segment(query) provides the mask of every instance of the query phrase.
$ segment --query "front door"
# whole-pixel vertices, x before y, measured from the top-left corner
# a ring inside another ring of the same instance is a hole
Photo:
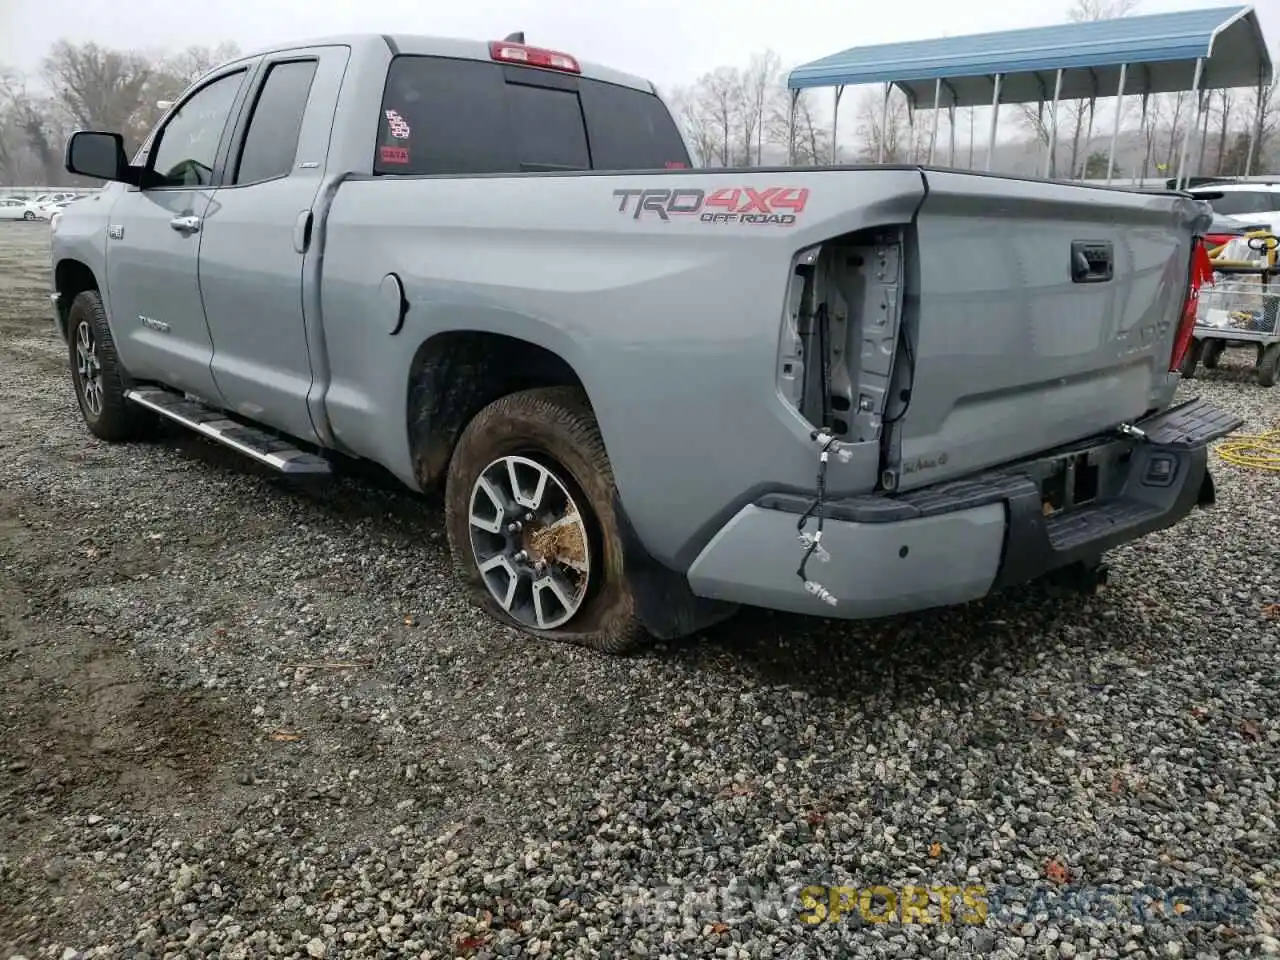
[[[306,402],[313,378],[309,345],[319,350],[318,337],[308,337],[304,263],[312,235],[312,207],[325,172],[334,111],[350,51],[344,45],[292,50],[264,60],[230,142],[225,174],[204,223],[198,271],[205,313],[213,341],[212,373],[229,410],[302,439],[318,440]]]
[[[216,403],[221,401],[210,369],[212,342],[201,299],[197,269],[202,227],[211,203],[220,146],[246,84],[249,68],[243,64],[214,76],[188,96],[153,135],[146,165],[164,179],[145,189],[130,188],[121,195],[112,208],[107,233],[107,290],[114,338],[121,361],[134,379],[155,380]]]

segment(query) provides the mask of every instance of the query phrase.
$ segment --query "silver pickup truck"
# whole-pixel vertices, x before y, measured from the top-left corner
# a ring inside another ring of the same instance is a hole
[[[378,463],[415,491],[444,487],[446,533],[463,583],[498,619],[531,633],[621,652],[643,636],[686,636],[746,605],[845,618],[867,618],[971,601],[1003,586],[1067,570],[1082,584],[1097,582],[1106,549],[1169,525],[1214,498],[1205,446],[1241,422],[1198,401],[1170,407],[1191,328],[1193,238],[1211,222],[1208,206],[1181,194],[1149,194],[914,167],[692,170],[682,137],[651,83],[510,38],[491,43],[371,34],[257,52],[210,72],[176,102],[132,161],[115,134],[82,130],[67,145],[67,169],[112,183],[59,217],[53,240],[56,316],[87,428],[104,441],[138,440],[168,418],[287,474],[326,474],[351,457]]]

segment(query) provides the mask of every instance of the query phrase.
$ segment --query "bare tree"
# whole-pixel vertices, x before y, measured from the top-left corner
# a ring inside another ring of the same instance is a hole
[[[683,87],[674,89],[668,101],[674,118],[684,133],[696,165],[702,167],[714,165],[720,153],[719,142],[715,129],[707,122],[699,107],[698,90],[694,87]]]
[[[676,98],[679,105],[678,116],[703,165],[725,167],[734,166],[742,152],[744,121],[743,81],[740,71],[733,67],[723,66],[703,76],[692,86],[678,92]]]
[[[905,95],[895,87],[889,90],[889,105],[886,113],[885,108],[886,88],[882,85],[863,94],[859,101],[857,134],[861,147],[861,158],[875,163],[882,155],[884,162],[891,163],[908,161],[913,151],[912,132],[910,128],[907,101]]]
[[[1143,156],[1140,166],[1139,176],[1144,179],[1149,176],[1154,156],[1160,129],[1165,101],[1161,96],[1149,96],[1146,112],[1143,118],[1141,129],[1143,148]]]
[[[1074,177],[1083,174],[1083,165],[1079,164],[1082,145],[1088,155],[1088,144],[1082,144],[1082,139],[1089,139],[1096,109],[1096,101],[1091,98],[1079,98],[1059,103],[1057,125],[1059,133],[1069,131],[1070,151],[1067,176]],[[1079,23],[1118,18],[1128,15],[1138,6],[1140,0],[1074,0],[1066,13],[1071,22]],[[1050,142],[1052,118],[1050,112],[1053,107],[1041,103],[1036,105],[1023,104],[1019,112],[1023,125],[1032,133],[1036,141],[1047,148]],[[1049,161],[1049,177],[1057,177],[1057,158],[1054,154]]]
[[[172,56],[157,59],[157,93],[167,94],[168,99],[176,98],[188,87],[216,67],[240,56],[240,48],[233,42],[225,42],[213,47],[194,45]]]
[[[226,42],[213,47],[193,45],[172,56],[157,56],[153,58],[154,66],[153,72],[143,91],[142,98],[129,133],[131,139],[142,140],[154,129],[164,112],[160,104],[178,99],[185,90],[214,68],[239,56],[240,52],[236,43]]]
[[[11,183],[17,180],[17,163],[20,150],[20,138],[13,117],[11,102],[12,92],[17,89],[18,81],[16,75],[6,68],[0,68],[0,183]]]
[[[77,126],[127,132],[133,124],[155,70],[154,66],[140,54],[103,48],[92,42],[78,45],[62,40],[54,44],[44,62],[43,76],[55,102]]]
[[[1213,167],[1215,175],[1222,175],[1226,158],[1228,143],[1228,137],[1231,127],[1234,98],[1231,91],[1225,89],[1217,91],[1217,129],[1216,150]],[[1210,105],[1211,111],[1214,97],[1210,94]]]
[[[796,118],[798,131],[797,146],[794,161],[797,165],[817,166],[826,163],[832,155],[832,151],[829,127],[821,121],[818,113],[814,106],[814,98],[811,90],[804,90],[796,100]]]
[[[23,78],[14,71],[3,71],[0,81],[0,133],[4,140],[3,161],[8,174],[6,178],[20,179],[24,172],[22,160],[24,154],[31,158],[31,171],[37,179],[47,184],[57,183],[61,176],[60,151],[65,133],[58,121],[58,112],[49,99],[32,92]]]
[[[758,166],[762,164],[763,147],[766,137],[766,127],[771,111],[780,96],[787,96],[785,89],[780,87],[781,61],[774,51],[767,49],[751,56],[745,71],[740,75],[742,86],[741,98],[743,111],[744,152],[747,164],[751,162],[751,147],[755,149],[754,163]]]
[[[1271,172],[1280,164],[1280,103],[1280,75],[1267,87],[1254,90],[1240,101],[1241,110],[1237,113],[1244,125],[1243,129],[1235,134],[1234,142],[1229,149],[1222,165],[1224,174],[1243,175],[1247,167],[1251,173]],[[1253,142],[1252,164],[1249,163],[1249,146],[1251,138]]]

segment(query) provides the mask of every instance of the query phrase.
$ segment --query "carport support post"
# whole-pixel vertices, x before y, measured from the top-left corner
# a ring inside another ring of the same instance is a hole
[[[892,90],[892,83],[886,84],[882,107],[878,140],[879,139],[877,163],[883,164],[885,157],[885,145],[887,130],[889,103]]]
[[[1188,131],[1193,127],[1189,123],[1184,134],[1179,154],[1179,158],[1175,176],[1175,187],[1181,189],[1182,181],[1189,145]],[[1197,58],[1191,94],[1193,103],[1198,106],[1199,102],[1200,83],[1202,79],[1204,62],[1204,58]]]
[[[832,165],[836,165],[838,161],[838,117],[840,102],[844,88],[844,86],[835,86],[832,134],[831,161]]]
[[[1144,152],[1142,165],[1140,171],[1135,170],[1132,179],[1133,185],[1137,186],[1146,176],[1150,158],[1150,139],[1147,134],[1147,125],[1149,93],[1144,89],[1141,102],[1140,131],[1142,135],[1144,144]]]
[[[1089,157],[1091,156],[1090,146],[1092,142],[1092,133],[1096,110],[1096,95],[1089,98],[1089,116],[1085,133],[1085,158],[1079,170],[1079,178],[1082,182],[1087,179]],[[1073,180],[1077,179],[1074,170],[1069,178]]]
[[[998,130],[998,122],[1001,90],[1003,75],[1000,73],[995,74],[992,104],[992,113],[989,131],[987,155],[986,159],[985,170],[989,172],[993,169],[995,143]]]
[[[1212,91],[1206,91],[1201,101],[1202,129],[1197,163],[1195,169],[1196,174],[1202,174],[1204,167],[1204,161],[1208,138],[1208,126],[1211,115],[1211,103]]]
[[[1115,154],[1123,109],[1125,89],[1127,78],[1127,64],[1122,64],[1120,70],[1116,104],[1109,150],[1106,184],[1111,185],[1113,178]]]
[[[1064,71],[1060,68],[1056,72],[1055,86],[1050,118],[1050,130],[1044,177],[1048,178],[1054,176],[1056,172],[1055,158],[1058,127],[1058,109],[1063,82]]]
[[[949,107],[949,165],[953,170],[956,166],[956,131],[955,126],[956,114],[955,97],[953,91],[953,103]]]
[[[935,80],[935,95],[933,107],[933,119],[928,158],[928,162],[931,166],[934,161],[939,119],[941,90],[942,90],[942,81],[940,77]]]
[[[790,98],[788,138],[788,166],[795,166],[796,124],[796,116],[800,89],[792,89]]]
[[[1255,115],[1251,123],[1249,137],[1245,167],[1243,175],[1247,177],[1251,175],[1252,166],[1259,132],[1262,125],[1263,115],[1262,107],[1265,94],[1265,84],[1260,80],[1258,88]]]

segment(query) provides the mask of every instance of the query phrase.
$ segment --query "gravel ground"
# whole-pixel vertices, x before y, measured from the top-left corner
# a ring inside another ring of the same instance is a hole
[[[436,506],[367,480],[344,479],[324,488],[294,487],[200,440],[180,434],[159,444],[107,448],[82,429],[47,305],[47,225],[0,225],[0,956],[51,957],[798,957],[837,956],[1238,957],[1279,952],[1280,632],[1275,619],[1280,477],[1218,465],[1220,507],[1115,553],[1111,587],[1099,597],[1054,597],[1035,587],[960,609],[858,626],[762,614],[741,617],[698,639],[619,660],[523,640],[475,614],[451,586]],[[1280,423],[1280,392],[1251,385],[1240,356],[1193,389],[1247,416],[1250,432]],[[869,922],[856,890],[833,894],[847,912],[819,924],[797,889],[888,886],[862,904],[872,921],[895,898],[920,904],[904,885],[935,889],[927,923]],[[965,887],[987,914],[976,913],[937,888]],[[1218,890],[1232,911],[1184,893],[1181,887]]]

